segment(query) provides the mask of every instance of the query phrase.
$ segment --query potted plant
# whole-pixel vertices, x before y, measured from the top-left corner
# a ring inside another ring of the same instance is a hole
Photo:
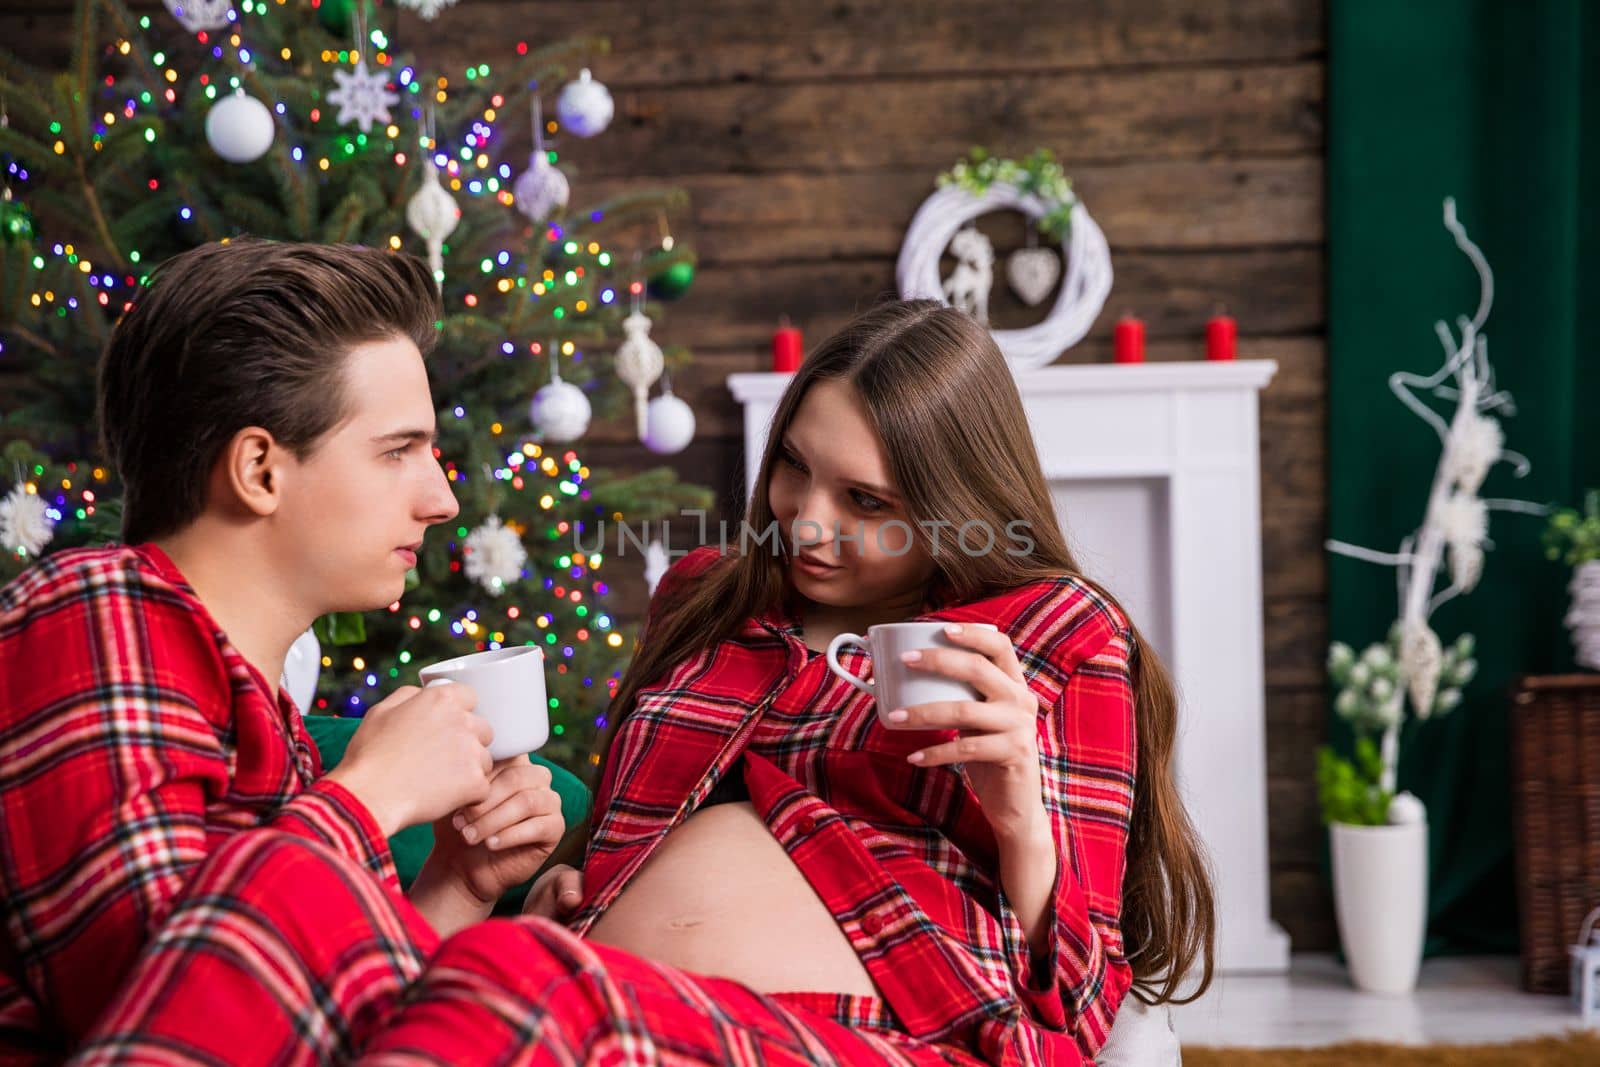
[[[1428,837],[1425,808],[1414,795],[1395,792],[1402,732],[1414,734],[1419,722],[1454,709],[1476,668],[1470,634],[1446,644],[1432,628],[1432,615],[1441,605],[1476,588],[1484,569],[1491,512],[1546,513],[1543,505],[1482,493],[1495,467],[1505,463],[1520,478],[1531,469],[1527,458],[1506,448],[1501,417],[1515,412],[1510,394],[1498,386],[1483,331],[1493,300],[1493,277],[1486,260],[1457,218],[1454,200],[1445,200],[1444,224],[1479,275],[1480,299],[1474,316],[1434,324],[1445,354],[1441,365],[1428,376],[1397,370],[1387,381],[1392,394],[1436,434],[1441,447],[1419,526],[1391,552],[1332,539],[1330,551],[1396,570],[1397,612],[1386,639],[1356,655],[1348,645],[1336,642],[1329,651],[1329,674],[1338,688],[1335,711],[1353,724],[1359,739],[1354,760],[1347,760],[1326,749],[1319,757],[1323,815],[1329,826],[1336,913],[1354,984],[1368,991],[1398,993],[1413,989],[1421,956],[1426,915]]]
[[[1546,556],[1552,560],[1559,560],[1574,569],[1569,587],[1571,606],[1565,621],[1572,635],[1576,662],[1589,670],[1600,670],[1600,489],[1586,492],[1583,512],[1568,508],[1558,509],[1552,513],[1544,533]]]
[[[1384,644],[1373,644],[1357,656],[1349,646],[1336,641],[1329,649],[1328,675],[1339,688],[1334,709],[1355,731],[1354,757],[1347,759],[1325,745],[1318,753],[1318,789],[1323,821],[1329,827],[1336,915],[1342,944],[1354,984],[1364,991],[1395,994],[1409,992],[1415,985],[1425,935],[1428,874],[1426,813],[1421,801],[1408,792],[1395,792],[1375,737],[1401,734],[1422,719],[1449,712],[1461,702],[1461,689],[1476,673],[1472,635],[1463,635],[1442,652],[1439,684],[1426,715],[1406,715],[1406,688],[1400,652],[1404,627],[1397,621]]]

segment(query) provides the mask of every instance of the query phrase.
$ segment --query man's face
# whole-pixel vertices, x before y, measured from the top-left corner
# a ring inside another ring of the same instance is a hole
[[[349,416],[319,441],[304,462],[289,461],[283,502],[273,517],[278,564],[296,585],[298,597],[321,612],[378,609],[396,601],[404,590],[405,574],[414,564],[426,527],[452,519],[460,510],[432,449],[436,421],[425,368],[417,347],[407,338],[393,338],[356,345],[346,357],[343,376]]]

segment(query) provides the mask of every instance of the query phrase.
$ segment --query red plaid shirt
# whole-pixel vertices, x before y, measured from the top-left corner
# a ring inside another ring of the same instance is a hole
[[[273,690],[232,645],[165,554],[152,545],[57,552],[0,591],[0,901],[6,934],[0,944],[0,1060],[56,1059],[78,1042],[106,1005],[151,934],[167,915],[199,862],[228,835],[266,824],[325,843],[362,864],[399,893],[393,863],[381,831],[363,805],[339,785],[320,780],[320,759],[290,698]]]
[[[742,755],[753,805],[844,930],[890,1008],[914,1037],[966,1047],[992,1064],[1084,1064],[1101,1048],[1131,977],[1118,922],[1136,765],[1129,627],[1117,609],[1084,584],[1066,577],[1036,582],[991,598],[942,608],[921,618],[992,623],[1010,635],[1038,705],[1044,800],[1054,828],[1057,862],[1050,950],[1037,962],[998,880],[998,846],[959,767],[915,768],[904,757],[938,736],[880,727],[871,699],[830,673],[824,657],[807,649],[794,622],[778,613],[750,620],[733,637],[680,665],[660,682],[645,689],[617,734],[596,800],[597,819],[585,866],[587,900],[571,926],[581,935],[601,916],[672,828],[692,813]],[[685,556],[668,572],[658,597],[716,563],[718,551],[705,547]],[[870,662],[854,650],[842,658],[859,675]]]

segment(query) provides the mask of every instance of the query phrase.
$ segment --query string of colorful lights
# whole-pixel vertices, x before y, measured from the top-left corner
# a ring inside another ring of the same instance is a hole
[[[196,176],[169,165],[165,148],[205,148],[200,126],[210,105],[239,89],[264,100],[275,119],[271,154],[228,173],[261,185],[269,173],[341,192],[355,177],[378,177],[387,203],[373,241],[398,250],[410,243],[399,208],[419,166],[433,165],[450,193],[463,196],[463,226],[448,254],[439,366],[457,377],[436,383],[436,395],[466,398],[441,414],[439,458],[463,502],[461,525],[422,552],[420,585],[386,610],[366,616],[366,639],[350,646],[324,644],[321,709],[359,714],[425,658],[508,644],[536,643],[547,650],[553,734],[589,733],[600,724],[630,642],[603,605],[611,586],[599,576],[606,555],[569,544],[597,520],[623,521],[622,491],[594,493],[589,469],[574,451],[529,441],[523,416],[531,386],[506,385],[506,396],[477,394],[472,374],[539,374],[552,349],[572,365],[584,364],[584,338],[604,339],[628,296],[643,296],[643,280],[619,275],[624,261],[605,236],[641,221],[661,226],[662,247],[672,249],[659,205],[637,196],[624,212],[603,205],[525,229],[521,239],[491,216],[515,206],[501,126],[522,104],[494,85],[549,59],[519,41],[510,72],[470,63],[457,78],[429,75],[397,53],[384,29],[372,28],[347,43],[304,46],[306,8],[284,0],[240,0],[226,29],[189,33],[157,16],[108,20],[115,36],[99,53],[104,69],[82,114],[66,110],[33,131],[53,161],[0,151],[8,185],[23,204],[76,167],[80,174],[116,164],[132,171],[148,203],[127,203],[118,210],[162,212],[152,243],[107,240],[118,218],[80,234],[28,235],[32,280],[25,301],[35,320],[0,324],[0,357],[21,346],[62,351],[127,308],[151,265],[180,248],[230,233]],[[77,461],[62,465],[41,455],[17,474],[27,492],[45,498],[53,522],[89,521],[116,483],[108,470]],[[462,574],[470,523],[499,514],[530,550],[524,579],[490,598]],[[401,94],[401,112],[369,133],[339,124],[325,102],[333,73],[364,61],[392,74],[389,84]],[[97,207],[75,218],[50,217],[45,228],[61,231],[96,221]],[[24,550],[6,561],[12,570],[29,561]],[[542,132],[555,136],[561,123],[549,117]],[[572,739],[578,759],[588,755],[580,739]]]

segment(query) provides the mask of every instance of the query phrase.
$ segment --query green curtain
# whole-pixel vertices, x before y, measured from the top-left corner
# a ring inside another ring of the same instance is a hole
[[[1476,276],[1442,225],[1442,202],[1448,195],[1494,270],[1497,296],[1485,331],[1499,384],[1513,393],[1519,413],[1504,421],[1508,446],[1532,459],[1533,473],[1519,481],[1503,464],[1488,478],[1483,495],[1576,504],[1585,486],[1600,486],[1600,367],[1597,358],[1600,215],[1588,193],[1600,192],[1600,6],[1576,0],[1332,0],[1329,13],[1329,155],[1330,536],[1390,551],[1418,524],[1439,452],[1437,437],[1387,391],[1386,377],[1398,369],[1428,374],[1442,361],[1432,323],[1475,310]],[[1513,950],[1517,941],[1509,798],[1507,685],[1515,675],[1573,669],[1571,646],[1563,626],[1568,572],[1541,556],[1541,518],[1494,512],[1483,582],[1434,614],[1434,628],[1446,642],[1465,630],[1478,637],[1480,674],[1453,715],[1406,735],[1399,780],[1427,803],[1431,825],[1430,952]],[[1397,611],[1393,570],[1338,556],[1329,556],[1330,636],[1358,647],[1382,638]],[[1335,739],[1348,739],[1329,709]]]

